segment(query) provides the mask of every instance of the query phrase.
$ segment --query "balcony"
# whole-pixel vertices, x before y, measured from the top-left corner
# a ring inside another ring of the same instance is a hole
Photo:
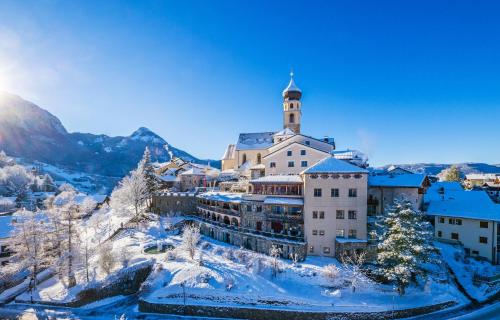
[[[240,217],[241,216],[240,212],[236,210],[223,208],[219,207],[206,205],[202,204],[197,204],[197,206],[198,208],[207,210],[222,214]]]
[[[205,223],[226,229],[230,231],[234,231],[245,234],[258,236],[262,236],[274,239],[291,241],[298,242],[304,242],[304,238],[302,237],[293,236],[275,233],[269,232],[260,231],[253,229],[244,228],[226,224],[201,217],[197,216],[185,216],[188,218],[197,221]]]

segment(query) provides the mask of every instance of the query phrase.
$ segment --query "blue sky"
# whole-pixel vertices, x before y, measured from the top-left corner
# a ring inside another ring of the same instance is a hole
[[[0,89],[15,93],[38,104],[58,116],[69,131],[128,135],[140,126],[146,126],[161,135],[171,144],[202,158],[220,158],[227,144],[235,142],[238,133],[277,130],[281,129],[281,91],[287,85],[290,68],[294,68],[297,85],[303,89],[303,133],[319,137],[330,135],[336,138],[338,148],[356,148],[367,152],[373,165],[396,163],[477,161],[500,164],[500,3],[493,1],[304,1],[198,1],[1,1],[0,5]]]

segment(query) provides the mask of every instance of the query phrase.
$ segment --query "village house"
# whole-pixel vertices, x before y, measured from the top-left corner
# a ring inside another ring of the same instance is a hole
[[[485,259],[495,264],[500,264],[500,244],[498,240],[500,233],[500,205],[494,203],[484,191],[472,191],[464,190],[460,184],[456,182],[439,182],[432,185],[425,197],[427,209],[427,215],[431,216],[434,227],[435,236],[437,240],[445,242],[461,244],[464,248],[466,254],[475,257]]]

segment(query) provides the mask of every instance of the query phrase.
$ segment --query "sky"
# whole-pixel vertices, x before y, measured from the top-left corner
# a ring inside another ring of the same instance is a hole
[[[174,146],[201,158],[220,159],[228,143],[235,143],[240,132],[279,131],[282,127],[282,91],[289,81],[289,73],[293,68],[296,83],[302,90],[302,132],[315,137],[334,136],[338,149],[358,149],[368,154],[371,165],[426,162],[445,163],[472,162],[500,163],[500,2],[492,1],[127,1],[0,0],[0,90],[20,95],[56,115],[70,132],[74,131],[113,135],[128,135],[141,126],[148,127]]]

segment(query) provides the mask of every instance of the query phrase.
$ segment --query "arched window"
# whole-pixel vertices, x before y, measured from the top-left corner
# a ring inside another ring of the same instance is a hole
[[[290,109],[293,109],[294,107],[293,103],[290,103]]]
[[[289,115],[289,123],[295,123],[295,116],[293,113]]]
[[[257,164],[261,164],[261,155],[259,152],[257,155]]]
[[[247,157],[245,153],[242,155],[242,163],[243,165],[246,161],[247,163]]]

